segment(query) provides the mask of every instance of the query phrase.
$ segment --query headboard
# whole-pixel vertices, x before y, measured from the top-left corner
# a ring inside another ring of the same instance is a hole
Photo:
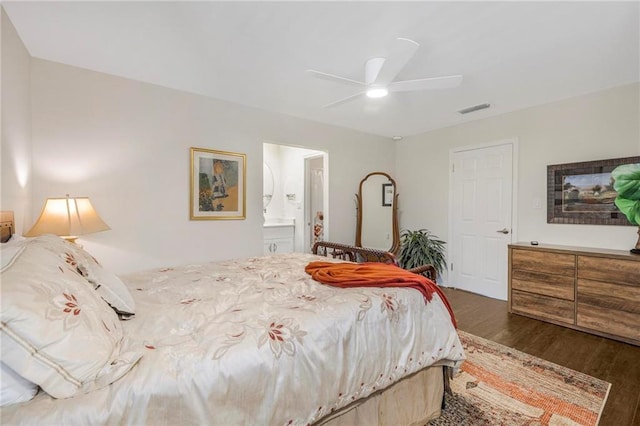
[[[3,243],[7,242],[15,231],[14,216],[14,211],[0,211],[0,242]]]

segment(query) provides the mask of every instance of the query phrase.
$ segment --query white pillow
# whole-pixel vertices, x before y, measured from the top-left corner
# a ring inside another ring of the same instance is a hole
[[[3,244],[0,247],[0,270],[2,270],[10,264],[16,257],[23,248],[23,245],[11,245]]]
[[[80,246],[53,235],[44,235],[33,239],[62,258],[73,268],[87,280],[102,298],[106,302],[119,314],[122,319],[130,319],[135,313],[135,304],[132,296],[125,285],[116,275],[102,267],[97,260]]]
[[[18,244],[20,244],[27,240],[27,238],[18,234],[12,234],[12,235],[9,240],[4,243],[1,244],[2,247],[7,246]]]
[[[2,362],[0,362],[0,406],[2,406],[29,401],[35,396],[38,390],[38,386],[22,377]]]
[[[132,296],[123,282],[113,273],[104,268],[96,259],[87,252],[81,248],[76,248],[76,254],[78,262],[78,267],[83,276],[90,282],[101,297],[119,314],[122,319],[130,319],[135,313],[135,304]]]
[[[137,362],[142,354],[136,353],[119,354],[123,338],[123,332],[117,317],[78,272],[77,267],[46,247],[46,243],[36,238],[25,243],[24,247],[0,273],[2,292],[0,315],[1,358],[4,363],[22,377],[38,385],[53,397],[64,398],[105,386],[120,378]]]

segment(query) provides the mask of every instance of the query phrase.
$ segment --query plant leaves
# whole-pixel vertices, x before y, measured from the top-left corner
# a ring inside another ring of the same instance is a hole
[[[427,264],[433,265],[440,274],[446,267],[446,242],[441,240],[426,229],[421,229],[416,231],[406,230],[401,230],[401,245],[398,257],[401,268],[409,269],[421,266]]]
[[[619,197],[631,200],[640,200],[640,163],[635,164],[627,164],[616,167],[611,173],[611,175],[614,179],[614,188],[618,194]]]
[[[616,197],[615,202],[616,206],[624,213],[631,224],[640,226],[640,200],[635,201],[620,197]]]
[[[610,174],[614,180],[614,188],[618,194],[615,201],[616,206],[625,214],[627,218],[633,225],[640,225],[640,162],[633,164],[627,164],[616,167]]]

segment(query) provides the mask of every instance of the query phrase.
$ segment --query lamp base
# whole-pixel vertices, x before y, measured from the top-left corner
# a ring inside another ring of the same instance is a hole
[[[76,244],[77,236],[62,236],[60,237],[67,241],[71,243]]]

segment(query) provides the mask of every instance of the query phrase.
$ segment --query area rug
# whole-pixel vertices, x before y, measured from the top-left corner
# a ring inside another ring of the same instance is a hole
[[[467,357],[461,369],[451,381],[453,396],[447,395],[441,417],[428,423],[429,426],[444,425],[564,425],[597,425],[611,385],[604,381],[467,333],[458,331]]]

